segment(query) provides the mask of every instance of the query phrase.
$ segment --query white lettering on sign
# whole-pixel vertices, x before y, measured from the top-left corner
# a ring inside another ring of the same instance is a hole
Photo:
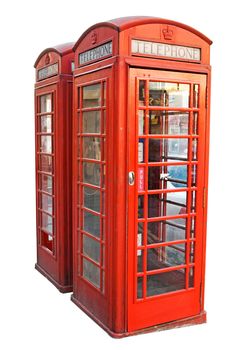
[[[58,63],[56,63],[51,65],[38,70],[38,80],[42,80],[47,78],[58,74]]]
[[[153,55],[151,56],[167,57],[181,59],[197,61],[201,61],[201,49],[192,47],[182,46],[160,43],[152,42],[137,40],[132,40],[132,53],[134,54]]]
[[[93,49],[86,51],[80,54],[79,55],[79,64],[86,64],[95,60],[101,59],[106,57],[112,55],[112,41],[110,41]]]

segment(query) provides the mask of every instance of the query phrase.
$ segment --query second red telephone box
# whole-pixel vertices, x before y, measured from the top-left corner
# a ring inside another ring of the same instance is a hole
[[[73,201],[74,271],[72,300],[112,336],[119,337],[150,329],[159,329],[205,322],[206,316],[204,309],[204,285],[208,174],[210,69],[209,62],[210,40],[195,29],[180,23],[152,17],[134,17],[117,19],[95,25],[87,30],[75,44],[73,135]]]
[[[44,50],[39,56],[35,63],[36,73],[35,96],[36,164],[36,188],[37,222],[37,258],[36,269],[49,279],[61,292],[68,292],[72,290],[72,249],[71,226],[71,128],[72,106],[72,67],[74,60],[74,54],[72,50],[73,43],[69,43]]]

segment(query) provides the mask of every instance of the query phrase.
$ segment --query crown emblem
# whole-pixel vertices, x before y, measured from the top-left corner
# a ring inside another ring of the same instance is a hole
[[[173,36],[173,30],[169,29],[168,25],[166,28],[162,30],[164,38],[164,39],[168,40],[172,40]]]
[[[97,33],[96,32],[92,32],[91,37],[91,42],[93,45],[96,44],[97,40]]]
[[[45,58],[45,63],[46,65],[50,63],[50,57],[48,53],[47,54]]]

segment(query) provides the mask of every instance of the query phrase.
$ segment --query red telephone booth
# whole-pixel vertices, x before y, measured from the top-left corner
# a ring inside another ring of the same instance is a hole
[[[85,31],[75,45],[73,133],[73,199],[74,271],[72,300],[112,336],[119,337],[147,330],[176,327],[187,324],[197,324],[207,321],[204,309],[204,288],[208,171],[210,74],[209,56],[211,41],[198,31],[186,25],[168,20],[149,17],[128,17],[97,24]]]
[[[68,292],[72,290],[72,249],[71,226],[71,131],[72,109],[72,66],[74,63],[73,43],[66,44],[46,49],[40,54],[35,63],[36,73],[35,96],[35,119],[36,141],[36,199],[37,221],[37,258],[36,269],[49,279],[61,292]]]

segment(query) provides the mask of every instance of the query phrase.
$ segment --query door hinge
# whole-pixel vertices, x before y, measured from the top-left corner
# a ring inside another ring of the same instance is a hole
[[[207,207],[206,206],[206,192],[207,194],[206,189],[204,186],[203,191],[203,208]]]

